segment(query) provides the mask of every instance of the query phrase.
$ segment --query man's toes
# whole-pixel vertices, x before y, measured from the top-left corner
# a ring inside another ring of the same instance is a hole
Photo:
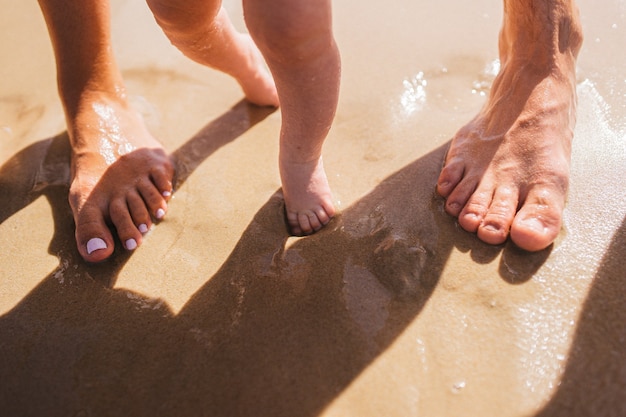
[[[75,220],[76,228],[75,235],[78,251],[85,261],[95,263],[100,262],[108,258],[113,253],[114,247],[114,240],[99,208],[87,205],[83,207],[78,215],[75,215]]]
[[[459,161],[451,160],[446,162],[446,164],[443,168],[439,176],[436,187],[437,193],[443,197],[448,198],[452,192],[459,183],[463,177],[464,171],[464,165]]]
[[[551,199],[544,196],[537,198],[533,195],[529,195],[525,203],[516,216],[513,222],[510,234],[512,241],[519,247],[528,251],[538,251],[544,249],[554,242],[560,232],[562,223],[562,213],[564,204],[560,198]]]
[[[141,243],[142,235],[132,219],[127,203],[127,200],[123,199],[116,199],[111,202],[109,209],[111,220],[115,227],[119,238],[126,250],[135,250]]]
[[[495,192],[488,210],[484,217],[482,224],[478,228],[477,233],[478,237],[485,242],[493,245],[504,243],[508,237],[509,233],[516,211],[518,203],[518,190],[507,187],[500,187]]]
[[[445,204],[445,209],[447,213],[457,218],[472,195],[475,192],[478,181],[467,177],[457,185],[447,198]]]
[[[479,227],[482,223],[492,201],[493,194],[493,190],[477,190],[470,198],[462,210],[458,217],[458,223],[463,229],[471,233],[476,233]]]

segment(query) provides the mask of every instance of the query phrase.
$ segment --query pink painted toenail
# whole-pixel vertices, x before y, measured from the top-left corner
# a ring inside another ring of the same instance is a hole
[[[133,250],[137,248],[137,244],[136,240],[131,238],[132,239],[128,239],[125,243],[125,246],[127,250]]]
[[[163,191],[162,194],[163,197],[167,198],[171,196],[171,192],[169,191]]]
[[[165,211],[163,209],[159,208],[156,212],[156,214],[155,215],[157,219],[160,219],[164,217],[165,213]]]
[[[106,243],[103,239],[99,238],[93,238],[88,241],[86,246],[87,250],[87,253],[90,254],[95,251],[104,249],[108,248]]]
[[[141,224],[138,226],[138,230],[143,234],[147,233],[148,231],[149,230],[147,225],[145,224]]]

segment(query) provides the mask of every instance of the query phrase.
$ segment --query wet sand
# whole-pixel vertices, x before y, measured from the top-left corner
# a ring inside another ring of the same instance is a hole
[[[336,35],[343,55],[343,82],[337,118],[325,147],[325,165],[342,214],[322,232],[306,239],[288,238],[282,217],[277,164],[279,113],[247,105],[234,81],[190,62],[168,44],[141,1],[113,0],[114,47],[130,93],[154,133],[179,162],[178,186],[166,220],[153,229],[135,253],[117,253],[111,261],[91,267],[81,262],[74,246],[72,216],[67,202],[68,148],[63,116],[56,91],[54,63],[44,22],[35,2],[0,1],[5,12],[0,17],[0,403],[0,414],[8,416],[399,416],[626,416],[626,260],[626,80],[626,1],[580,1],[586,39],[579,60],[579,111],[574,145],[571,185],[563,230],[557,242],[547,250],[529,255],[511,245],[489,246],[457,227],[433,189],[449,139],[482,106],[497,62],[496,40],[501,18],[501,1],[399,1],[392,8],[381,2],[342,1],[335,4]],[[239,1],[226,1],[236,23],[243,28]]]

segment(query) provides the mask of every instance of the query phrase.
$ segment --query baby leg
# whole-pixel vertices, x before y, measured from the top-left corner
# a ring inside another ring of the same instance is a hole
[[[148,0],[148,4],[152,11],[156,20],[172,43],[188,57],[201,64],[231,75],[240,85],[247,99],[252,103],[263,106],[279,106],[278,98],[274,81],[266,69],[263,59],[256,46],[247,34],[239,33],[232,24],[220,0]]]
[[[338,101],[340,77],[340,57],[332,32],[331,0],[273,0],[261,2],[252,0],[243,0],[246,22],[253,38],[262,52],[275,80],[281,105],[282,125],[280,136],[280,148],[279,165],[286,208],[287,221],[291,232],[296,235],[309,234],[318,230],[328,223],[335,213],[330,189],[322,162],[322,146],[333,121]]]

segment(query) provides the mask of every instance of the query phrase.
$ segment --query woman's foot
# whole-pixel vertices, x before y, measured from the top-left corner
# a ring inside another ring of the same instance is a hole
[[[153,221],[162,219],[167,210],[167,202],[172,192],[173,165],[160,144],[149,133],[141,117],[119,96],[113,98],[96,93],[85,94],[74,119],[69,121],[68,125],[72,146],[72,179],[69,198],[76,226],[76,240],[79,253],[88,262],[99,262],[108,258],[113,252],[115,243],[114,233],[126,250],[133,250],[141,244],[143,235],[151,228]]]

